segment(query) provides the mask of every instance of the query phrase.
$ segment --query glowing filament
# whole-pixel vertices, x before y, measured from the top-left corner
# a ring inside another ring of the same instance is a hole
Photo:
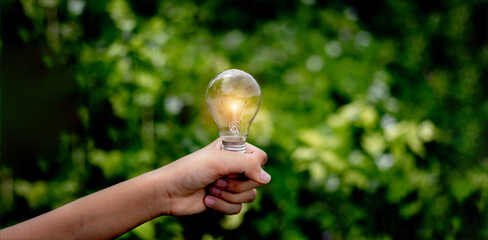
[[[236,104],[232,104],[231,106],[232,114],[232,119],[229,124],[229,129],[232,136],[239,136],[239,120],[240,116],[238,116],[237,111],[237,106]]]

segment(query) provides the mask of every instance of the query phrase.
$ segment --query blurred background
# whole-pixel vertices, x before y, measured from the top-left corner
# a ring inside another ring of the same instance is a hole
[[[272,0],[262,1],[190,0],[1,0],[0,5],[0,89],[1,97],[0,228],[31,218],[93,192],[167,164],[206,145],[218,137],[218,130],[205,104],[205,89],[210,80],[221,71],[231,68],[241,69],[253,75],[261,85],[264,97],[262,107],[252,127],[248,141],[266,151],[269,159],[266,169],[273,177],[271,184],[261,188],[258,198],[238,215],[226,216],[210,212],[188,217],[161,217],[145,224],[124,235],[122,239],[484,239],[488,236],[488,0],[407,1],[379,0],[368,1]]]

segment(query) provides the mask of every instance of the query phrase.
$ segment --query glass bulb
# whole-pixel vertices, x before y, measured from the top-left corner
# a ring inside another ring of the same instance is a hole
[[[214,77],[209,84],[206,91],[206,102],[211,114],[218,126],[219,130],[219,134],[222,138],[223,145],[223,149],[226,150],[245,153],[246,136],[248,136],[251,124],[260,108],[262,99],[261,90],[256,80],[249,74],[241,70],[231,69],[223,72]]]

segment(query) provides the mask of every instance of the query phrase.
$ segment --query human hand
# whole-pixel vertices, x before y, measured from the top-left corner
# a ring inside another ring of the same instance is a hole
[[[47,213],[5,229],[0,230],[1,239],[113,239],[141,224],[161,215],[187,215],[199,213],[209,208],[228,214],[234,214],[240,212],[242,203],[254,201],[256,194],[256,188],[268,183],[271,177],[260,168],[266,163],[267,157],[263,151],[246,143],[247,154],[238,153],[221,150],[221,140],[218,139],[206,147],[163,167],[107,188],[79,199]],[[238,180],[231,176],[242,176]]]
[[[267,159],[266,153],[250,144],[246,144],[246,154],[232,152],[221,150],[221,139],[219,138],[204,148],[180,159],[159,169],[155,170],[155,174],[162,177],[163,186],[157,186],[156,191],[159,197],[162,214],[174,215],[177,216],[195,214],[205,211],[207,207],[226,214],[235,214],[240,212],[242,205],[240,204],[254,201],[257,193],[256,188],[268,183],[271,178],[261,167],[266,163]],[[242,174],[247,180],[225,178],[225,176]],[[207,186],[209,190],[210,194],[205,193]]]

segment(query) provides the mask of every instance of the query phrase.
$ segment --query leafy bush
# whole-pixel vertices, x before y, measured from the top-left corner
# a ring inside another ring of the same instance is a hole
[[[263,105],[251,130],[249,141],[268,152],[269,160],[266,169],[273,177],[271,184],[262,188],[258,199],[236,216],[223,216],[211,212],[182,218],[162,217],[142,225],[120,238],[156,239],[215,239],[431,239],[488,238],[488,127],[488,87],[487,1],[447,1],[432,3],[416,1],[332,2],[327,4],[319,1],[132,1],[124,0],[86,1],[82,0],[44,1],[2,1],[1,8],[2,147],[0,215],[1,228],[30,218],[92,192],[169,163],[205,145],[219,135],[204,102],[205,88],[212,77],[228,68],[239,68],[251,73],[261,85],[264,97]]]

